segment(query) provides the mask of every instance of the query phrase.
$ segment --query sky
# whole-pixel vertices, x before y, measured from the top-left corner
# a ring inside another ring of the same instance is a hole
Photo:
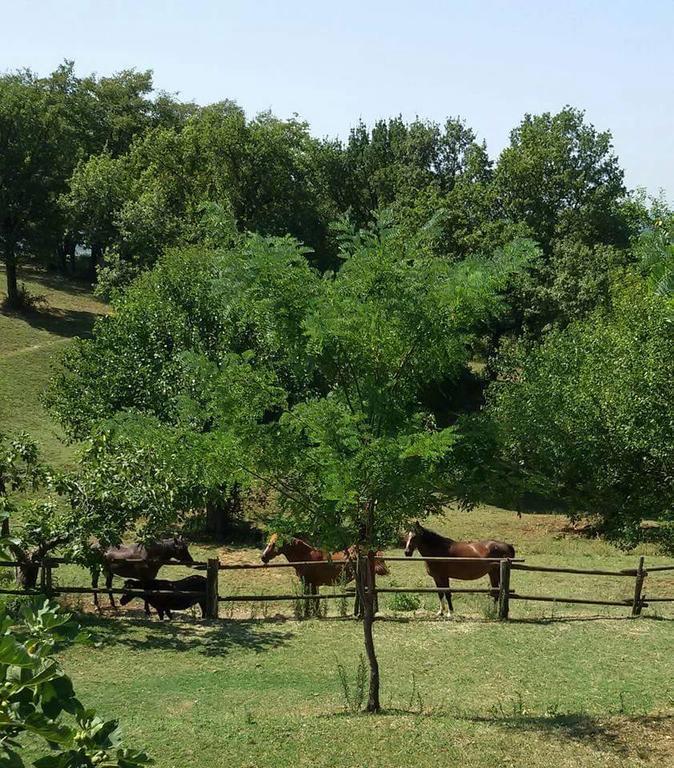
[[[308,121],[315,136],[345,137],[354,123],[398,115],[442,121],[449,116],[460,116],[486,141],[492,158],[507,144],[510,131],[526,113],[555,112],[568,104],[585,110],[587,119],[601,130],[610,128],[629,188],[644,187],[654,196],[662,189],[670,202],[674,201],[674,4],[673,0],[515,0],[407,0],[277,0],[209,0],[0,0],[0,72],[25,67],[45,75],[65,59],[75,60],[78,73],[106,75],[125,68],[153,69],[156,87],[202,104],[229,98],[240,104],[251,116],[268,108],[281,118],[297,114]]]

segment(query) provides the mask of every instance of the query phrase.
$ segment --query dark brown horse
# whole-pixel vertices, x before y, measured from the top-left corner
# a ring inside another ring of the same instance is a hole
[[[355,546],[333,553],[317,548],[298,538],[280,538],[278,534],[272,534],[261,556],[262,563],[266,563],[283,554],[290,563],[330,560],[332,562],[313,565],[297,565],[294,569],[302,585],[304,595],[318,595],[320,586],[348,583],[355,578],[355,565],[357,550]],[[375,574],[386,575],[390,572],[383,560],[375,560]],[[375,556],[380,557],[383,552],[377,552]]]
[[[162,566],[171,561],[176,561],[189,564],[193,562],[186,541],[179,536],[142,544],[124,545],[103,550],[94,548],[94,552],[98,555],[98,562],[92,566],[92,587],[97,590],[101,567],[105,574],[106,580],[106,589],[111,590],[114,576],[133,579],[144,583],[154,579]],[[114,597],[109,590],[108,594],[112,608],[116,609]],[[97,592],[94,592],[94,601],[96,608],[100,609]],[[145,611],[149,616],[149,605],[145,600]]]
[[[514,558],[515,554],[513,546],[501,541],[490,540],[468,541],[455,541],[423,527],[417,521],[413,528],[407,535],[405,550],[405,555],[410,557],[417,548],[422,557]],[[447,600],[447,615],[450,616],[453,609],[449,585],[450,579],[473,580],[488,575],[492,586],[492,596],[497,600],[500,581],[499,562],[456,561],[458,562],[425,562],[427,572],[433,579],[438,589],[440,604],[438,616],[442,616],[444,611],[443,598]]]

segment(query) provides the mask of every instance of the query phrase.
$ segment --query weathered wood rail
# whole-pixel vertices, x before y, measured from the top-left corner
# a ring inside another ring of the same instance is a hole
[[[499,619],[508,620],[511,600],[521,600],[586,605],[599,605],[631,608],[631,616],[637,616],[651,603],[674,603],[674,596],[645,596],[643,589],[648,573],[674,571],[674,565],[654,565],[646,570],[643,556],[639,561],[637,568],[620,570],[588,569],[561,566],[531,565],[520,558],[473,558],[381,556],[367,558],[363,555],[363,568],[374,561],[415,563],[424,562],[490,562],[499,565],[500,588],[451,587],[449,592],[460,594],[487,594],[497,598]],[[147,597],[158,595],[205,597],[206,618],[218,618],[218,603],[306,601],[354,598],[354,590],[319,594],[220,594],[219,575],[221,571],[252,570],[282,568],[311,567],[327,564],[341,566],[350,561],[330,560],[268,563],[222,563],[216,558],[189,563],[170,561],[163,566],[179,566],[206,571],[206,591],[134,590],[53,585],[53,570],[64,564],[73,562],[63,558],[46,558],[40,565],[40,587],[34,589],[0,588],[0,594],[52,596],[66,594],[120,595],[125,594],[135,597]],[[553,573],[635,579],[633,597],[613,600],[566,596],[521,594],[511,587],[512,570],[530,572]],[[378,587],[372,574],[375,595],[403,593],[429,594],[439,592],[437,587]],[[19,561],[0,561],[0,568],[21,566]],[[126,562],[139,562],[131,559]]]

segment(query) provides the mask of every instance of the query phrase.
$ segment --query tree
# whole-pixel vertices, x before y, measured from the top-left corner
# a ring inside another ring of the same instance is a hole
[[[14,618],[0,607],[0,758],[7,767],[23,768],[24,764],[21,754],[26,738],[41,745],[47,752],[32,764],[41,768],[88,768],[95,765],[128,768],[152,764],[152,760],[143,752],[123,747],[117,720],[104,721],[91,709],[84,706],[76,696],[71,679],[64,672],[52,654],[62,645],[83,638],[77,625],[55,605],[46,602],[23,608],[20,617]]]
[[[278,420],[250,424],[247,434],[239,427],[235,430],[250,447],[242,455],[255,458],[260,477],[279,494],[278,529],[288,534],[301,530],[313,533],[326,546],[347,546],[357,540],[369,554],[394,539],[403,525],[440,509],[448,499],[457,496],[464,470],[456,462],[455,448],[464,438],[459,425],[438,428],[433,413],[422,404],[422,391],[433,382],[457,382],[469,363],[472,346],[487,320],[501,307],[497,292],[520,263],[518,257],[496,262],[468,261],[455,265],[406,250],[394,234],[381,227],[374,231],[357,233],[350,244],[343,243],[344,265],[334,277],[323,281],[321,299],[313,304],[302,324],[308,340],[308,360],[326,386],[322,391],[305,390],[296,403],[285,402]],[[363,565],[357,582],[364,608],[364,641],[370,668],[368,711],[379,712],[379,671],[373,636],[374,607],[370,568]]]
[[[8,305],[13,308],[19,308],[21,301],[17,281],[17,263],[24,254],[54,249],[56,227],[55,220],[58,216],[57,197],[62,190],[64,179],[61,170],[68,148],[65,138],[67,131],[61,117],[29,72],[0,77],[0,248],[6,269]]]
[[[484,416],[490,417],[499,436],[500,457],[522,491],[532,491],[554,501],[574,519],[585,517],[596,518],[603,533],[620,544],[632,546],[644,537],[643,520],[659,520],[658,537],[671,552],[674,545],[674,366],[671,352],[674,339],[674,320],[670,301],[654,293],[647,282],[628,272],[614,282],[610,306],[596,310],[586,319],[572,323],[564,330],[552,330],[538,347],[521,345],[502,357],[501,378],[490,387],[490,405]]]
[[[497,163],[495,179],[506,213],[514,220],[526,223],[534,239],[538,241],[546,254],[551,254],[554,239],[572,236],[590,246],[600,243],[621,246],[627,245],[629,233],[621,216],[620,202],[624,195],[623,172],[614,153],[609,132],[597,132],[593,126],[586,123],[582,111],[568,107],[556,114],[526,115],[521,124],[511,132],[511,143],[502,153]]]

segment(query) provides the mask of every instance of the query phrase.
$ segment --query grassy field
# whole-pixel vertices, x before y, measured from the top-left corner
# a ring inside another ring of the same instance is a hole
[[[170,623],[144,619],[140,604],[115,616],[107,609],[102,619],[92,615],[90,598],[80,600],[85,624],[101,643],[96,647],[73,647],[62,654],[63,665],[73,674],[82,697],[107,716],[120,715],[129,743],[147,746],[162,768],[228,766],[250,768],[283,765],[345,768],[377,766],[472,766],[591,767],[666,766],[674,761],[674,610],[648,607],[640,619],[628,619],[629,609],[513,602],[509,624],[489,619],[487,598],[457,595],[453,620],[435,620],[436,598],[428,595],[416,611],[400,611],[385,597],[375,634],[382,670],[383,715],[374,717],[347,712],[337,667],[342,664],[353,686],[363,644],[360,623],[341,618],[334,602],[327,618],[295,621],[290,603],[239,605],[232,613],[222,604],[220,622],[206,623],[188,614]],[[535,514],[519,519],[511,512],[484,507],[471,513],[451,512],[432,525],[457,537],[494,535],[512,541],[529,563],[615,568],[634,567],[639,552],[624,554],[602,541],[584,539],[565,530],[561,518]],[[633,579],[513,572],[513,589],[541,594],[629,597]],[[221,573],[220,593],[285,592],[293,588],[291,572],[285,569]],[[430,585],[420,563],[393,563],[391,575],[379,583]],[[224,562],[256,561],[260,549],[194,546],[196,557],[217,556]],[[672,574],[647,577],[645,594],[674,594]],[[57,571],[60,583],[87,583],[85,572],[70,566]],[[645,547],[646,564],[666,561]]]
[[[628,619],[629,609],[513,601],[509,624],[493,621],[487,596],[455,595],[455,618],[436,620],[437,597],[425,594],[417,605],[384,595],[375,632],[381,666],[384,715],[373,717],[348,712],[337,668],[342,665],[353,687],[362,647],[361,624],[340,615],[352,606],[331,602],[327,618],[295,621],[292,603],[221,604],[219,622],[206,623],[188,614],[172,622],[146,621],[139,606],[95,617],[89,596],[68,602],[99,642],[93,646],[74,646],[60,655],[83,700],[107,716],[120,716],[128,743],[149,749],[160,768],[298,766],[348,768],[379,766],[555,767],[621,768],[674,765],[674,604],[652,604],[638,620]],[[3,429],[26,429],[43,445],[47,458],[60,467],[72,461],[73,449],[65,446],[39,400],[52,366],[74,336],[88,333],[96,316],[105,310],[84,285],[74,285],[44,273],[31,273],[24,279],[31,292],[47,296],[47,306],[25,317],[0,314],[0,417]],[[647,565],[667,561],[647,546],[627,555],[602,541],[583,538],[565,529],[565,520],[547,514],[518,517],[511,512],[485,507],[468,514],[450,510],[429,525],[456,538],[495,537],[511,541],[527,563],[613,569],[634,568],[641,553]],[[513,572],[511,586],[520,593],[631,598],[633,579]],[[298,589],[290,569],[221,572],[220,594],[283,593]],[[420,563],[391,563],[391,576],[379,580],[380,586],[432,586]],[[193,553],[199,559],[216,556],[223,562],[258,561],[259,548],[194,546]],[[674,572],[646,578],[645,596],[674,595]],[[71,565],[54,572],[57,585],[88,585],[88,573]]]
[[[88,335],[97,316],[106,311],[106,306],[94,298],[89,285],[66,280],[57,275],[35,270],[26,270],[20,279],[32,295],[44,297],[45,301],[38,309],[21,315],[0,311],[0,429],[7,432],[26,431],[37,440],[46,459],[57,466],[63,466],[72,460],[73,448],[63,444],[60,431],[43,408],[41,396],[51,376],[52,368],[61,353],[74,337]],[[4,270],[0,268],[0,305],[5,298],[4,287]]]

